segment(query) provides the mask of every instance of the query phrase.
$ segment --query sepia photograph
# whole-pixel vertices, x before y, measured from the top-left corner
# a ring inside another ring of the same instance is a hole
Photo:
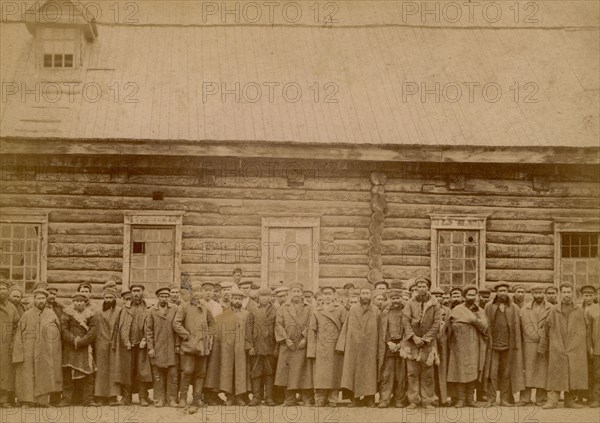
[[[600,1],[587,0],[0,0],[0,423],[592,423],[600,419]]]

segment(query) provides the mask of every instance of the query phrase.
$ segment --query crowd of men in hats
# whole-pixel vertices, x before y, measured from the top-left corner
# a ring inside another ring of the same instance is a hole
[[[43,406],[131,405],[135,393],[141,406],[198,407],[206,405],[300,405],[366,407],[454,407],[502,406],[521,405],[536,403],[546,409],[557,408],[562,392],[565,408],[598,407],[600,399],[600,290],[590,284],[580,288],[583,304],[575,303],[573,286],[533,285],[530,301],[525,302],[526,287],[516,285],[511,296],[507,282],[495,284],[494,293],[473,285],[448,290],[432,287],[428,278],[417,278],[409,284],[381,281],[356,288],[350,283],[341,289],[323,285],[316,294],[299,283],[259,289],[236,268],[231,281],[216,283],[205,281],[192,283],[188,292],[176,284],[156,290],[156,304],[146,303],[144,284],[132,283],[127,291],[119,293],[115,282],[104,284],[101,305],[91,302],[92,286],[82,282],[68,307],[56,301],[57,289],[41,282],[35,286],[30,307],[21,305],[22,291],[0,281],[0,323],[2,328],[0,402],[4,408],[24,404]]]

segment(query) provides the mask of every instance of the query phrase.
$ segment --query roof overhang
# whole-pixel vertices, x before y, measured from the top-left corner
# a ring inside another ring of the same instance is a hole
[[[454,163],[509,163],[532,164],[571,164],[594,165],[600,164],[600,147],[520,147],[454,146],[335,144],[315,144],[280,142],[263,142],[172,140],[89,139],[81,140],[58,138],[40,138],[10,137],[0,139],[0,154],[29,155],[124,155],[157,156],[240,157],[306,159],[322,158],[340,160],[365,161]]]

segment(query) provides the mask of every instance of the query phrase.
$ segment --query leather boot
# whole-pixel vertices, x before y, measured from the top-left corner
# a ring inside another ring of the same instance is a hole
[[[470,383],[466,385],[465,396],[465,405],[468,407],[478,408],[481,406],[474,400],[475,392],[475,385],[474,383]]]
[[[556,391],[548,391],[547,394],[547,402],[542,407],[542,409],[554,409],[558,407],[558,403],[559,393]]]
[[[251,406],[257,406],[261,404],[262,400],[262,380],[261,376],[256,378],[252,378],[251,381],[252,391],[253,397],[249,404]]]
[[[187,402],[188,393],[189,389],[189,385],[191,384],[191,379],[192,375],[187,375],[183,372],[181,375],[179,390],[180,404],[183,406],[185,406]]]
[[[153,382],[153,398],[155,402],[155,407],[165,407],[165,390],[164,381],[162,377],[156,377]]]
[[[455,404],[455,408],[463,408],[465,404],[466,390],[466,384],[464,383],[457,383],[455,386],[457,399]]]
[[[273,389],[274,379],[272,375],[267,375],[269,376],[264,376],[265,401],[265,404],[269,406],[275,406],[276,404],[273,398]]]
[[[121,385],[121,389],[122,397],[118,404],[124,406],[128,406],[132,404],[132,394],[131,385]]]
[[[569,408],[578,409],[584,408],[585,407],[581,404],[577,403],[575,399],[575,395],[571,392],[565,392],[565,396],[564,403],[565,408]]]

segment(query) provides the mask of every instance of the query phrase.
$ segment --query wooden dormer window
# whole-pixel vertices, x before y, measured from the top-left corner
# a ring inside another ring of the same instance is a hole
[[[80,30],[77,28],[45,27],[39,30],[40,53],[42,57],[42,68],[52,68],[56,69],[63,68],[77,68],[79,60],[79,50]]]

